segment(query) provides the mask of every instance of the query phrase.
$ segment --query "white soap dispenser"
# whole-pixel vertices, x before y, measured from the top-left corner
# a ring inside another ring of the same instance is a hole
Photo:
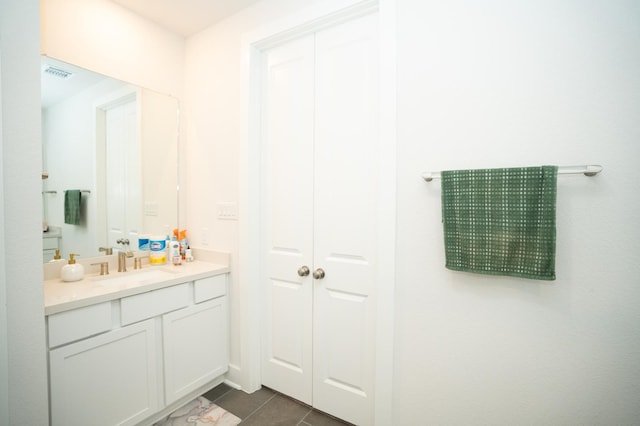
[[[83,279],[84,275],[84,266],[75,262],[77,261],[73,258],[78,255],[70,252],[68,264],[64,265],[61,269],[61,277],[63,281],[68,282],[78,281]]]

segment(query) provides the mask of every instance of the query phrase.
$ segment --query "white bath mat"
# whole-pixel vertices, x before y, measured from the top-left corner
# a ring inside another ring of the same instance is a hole
[[[159,422],[154,424],[154,426],[237,426],[241,421],[241,419],[230,413],[203,397],[199,397],[175,411],[167,418]]]

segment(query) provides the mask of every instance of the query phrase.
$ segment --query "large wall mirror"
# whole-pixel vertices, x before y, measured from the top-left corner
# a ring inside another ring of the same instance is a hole
[[[178,172],[179,106],[176,98],[136,86],[43,56],[42,67],[43,219],[43,259],[48,262],[57,246],[65,258],[71,253],[77,253],[82,257],[98,256],[100,247],[118,248],[117,240],[122,238],[130,240],[132,250],[137,248],[140,235],[166,235],[178,226]],[[75,195],[79,189],[79,198],[71,197],[65,202],[67,195]]]

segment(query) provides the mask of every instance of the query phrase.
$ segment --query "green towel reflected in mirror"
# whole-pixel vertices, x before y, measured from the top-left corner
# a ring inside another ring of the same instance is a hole
[[[80,225],[81,221],[81,190],[65,190],[64,211],[64,220],[65,224]]]

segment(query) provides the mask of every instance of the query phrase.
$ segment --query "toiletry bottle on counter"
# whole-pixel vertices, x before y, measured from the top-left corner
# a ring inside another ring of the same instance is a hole
[[[188,230],[181,230],[180,232],[179,230],[179,235],[178,239],[180,243],[180,254],[182,258],[182,260],[186,260],[186,250],[188,246],[187,231]]]
[[[145,235],[141,235],[138,239],[138,250],[143,251],[148,251],[149,249],[150,237]]]
[[[182,261],[182,258],[180,252],[180,244],[175,237],[174,238],[170,243],[170,255],[171,263],[174,265],[181,265]]]
[[[74,257],[78,255],[70,252],[68,264],[64,265],[61,269],[61,277],[63,281],[68,282],[78,281],[84,278],[84,269],[83,265],[77,263]]]

